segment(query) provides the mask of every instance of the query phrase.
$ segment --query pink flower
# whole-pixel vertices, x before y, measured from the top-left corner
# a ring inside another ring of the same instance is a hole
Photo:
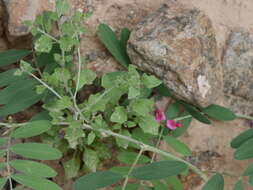
[[[157,122],[158,120],[158,122],[166,119],[165,115],[163,110],[159,109],[156,109],[155,112],[155,118]]]
[[[178,127],[182,127],[183,125],[182,124],[177,122],[173,120],[167,120],[166,124],[168,128],[172,130],[176,130]]]

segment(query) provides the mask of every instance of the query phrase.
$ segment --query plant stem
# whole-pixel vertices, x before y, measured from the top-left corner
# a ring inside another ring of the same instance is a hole
[[[100,133],[104,133],[118,138],[123,139],[129,142],[131,142],[137,145],[141,148],[142,148],[146,151],[150,151],[164,156],[169,158],[175,160],[185,163],[185,164],[202,178],[205,182],[208,181],[208,177],[199,169],[195,166],[188,162],[168,152],[164,151],[152,146],[146,144],[134,139],[130,137],[125,136],[117,133],[115,133],[109,130],[101,129],[96,129],[86,124],[83,124],[83,128],[86,129],[88,129],[100,132]]]
[[[164,129],[164,126],[160,132],[158,140],[155,147],[159,147],[161,140]],[[156,155],[156,153],[153,153],[151,160],[151,164],[154,160]]]
[[[77,48],[78,58],[78,68],[77,79],[76,90],[75,88],[74,98],[76,99],[77,94],[79,87],[80,83],[81,69],[81,58],[80,47]]]
[[[60,99],[62,99],[62,97],[52,88],[43,81],[36,76],[32,73],[28,72],[28,74],[34,78],[44,86],[48,89]]]
[[[10,153],[9,149],[11,144],[11,135],[9,135],[8,140],[7,149],[6,158],[6,162],[7,168],[8,178],[10,189],[11,190],[13,190],[13,187],[11,177],[11,168],[9,163],[10,161]]]
[[[253,117],[251,116],[240,114],[236,114],[236,117],[239,118],[251,120],[253,120]]]
[[[43,34],[56,42],[59,43],[59,40],[58,40],[54,37],[42,30],[38,28],[37,28],[39,32]]]
[[[124,181],[122,188],[122,190],[125,190],[129,179],[129,177],[135,167],[138,162],[140,158],[140,157],[145,150],[142,148],[141,148],[136,158],[128,172],[128,173]]]
[[[179,121],[190,118],[193,116],[191,115],[188,115],[180,117],[174,119],[175,121]]]

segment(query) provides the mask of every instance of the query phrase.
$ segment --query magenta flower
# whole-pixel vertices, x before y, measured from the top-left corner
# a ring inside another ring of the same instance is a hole
[[[166,124],[168,128],[172,130],[176,130],[178,127],[182,127],[183,125],[182,124],[177,122],[173,120],[167,120]]]
[[[158,122],[166,119],[165,115],[163,110],[159,109],[156,109],[155,112],[155,118],[157,122],[158,120]]]

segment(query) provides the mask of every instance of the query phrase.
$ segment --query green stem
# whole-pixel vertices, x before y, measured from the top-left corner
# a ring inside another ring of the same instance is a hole
[[[253,120],[253,117],[251,116],[240,114],[236,114],[236,117],[239,118],[251,120]]]
[[[188,115],[180,117],[174,119],[175,121],[179,121],[190,118],[193,116],[191,115]]]
[[[38,28],[37,29],[38,31],[46,36],[56,42],[59,43],[59,40],[58,40],[54,37],[42,30]]]
[[[142,154],[145,150],[142,148],[141,148],[136,158],[128,172],[128,173],[124,181],[122,188],[122,190],[125,190],[129,179],[129,177],[135,167],[139,160]]]
[[[161,143],[162,135],[164,130],[164,126],[160,132],[158,140],[155,147],[159,147],[160,145],[160,141]],[[154,160],[156,155],[156,153],[153,153],[151,160],[151,164]]]
[[[118,138],[123,139],[129,142],[131,142],[137,145],[141,148],[142,148],[146,151],[150,151],[164,156],[171,159],[179,161],[184,163],[191,169],[201,177],[204,181],[208,181],[208,177],[199,169],[195,166],[188,162],[168,152],[164,151],[152,146],[146,144],[134,139],[130,137],[125,136],[117,133],[115,133],[109,130],[101,129],[96,129],[86,124],[83,124],[83,128],[92,130],[97,131],[101,133],[107,134]]]
[[[11,168],[9,163],[10,161],[10,153],[9,149],[11,145],[11,135],[9,135],[8,140],[7,149],[6,158],[6,162],[8,177],[9,184],[10,190],[13,190],[13,187],[11,177]]]
[[[34,78],[44,86],[48,89],[60,99],[62,99],[62,97],[52,88],[43,81],[36,76],[32,73],[31,72],[27,72],[28,74]]]

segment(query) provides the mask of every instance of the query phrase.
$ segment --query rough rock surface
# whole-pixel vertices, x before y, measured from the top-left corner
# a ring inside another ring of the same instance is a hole
[[[223,62],[222,67],[223,65],[224,79],[224,92],[229,104],[234,111],[239,113],[246,114],[253,114],[253,33],[246,32],[238,29],[238,30],[231,33],[227,42],[227,47],[224,54]]]
[[[28,29],[23,23],[24,21],[29,20],[34,20],[37,15],[42,13],[43,11],[50,10],[54,9],[54,0],[42,0],[44,1],[38,0],[3,0],[4,3],[7,11],[8,17],[8,31],[10,36],[15,36],[15,37],[29,34],[29,30]]]
[[[188,9],[177,3],[171,3],[168,5],[164,5],[154,13],[148,16],[136,26],[135,30],[131,34],[128,46],[128,53],[133,63],[137,65],[141,69],[156,75],[158,78],[162,79],[167,86],[173,90],[178,97],[196,105],[205,106],[211,103],[215,103],[217,99],[221,94],[222,87],[221,66],[217,58],[217,46],[214,31],[210,20],[201,11],[194,9]]]

